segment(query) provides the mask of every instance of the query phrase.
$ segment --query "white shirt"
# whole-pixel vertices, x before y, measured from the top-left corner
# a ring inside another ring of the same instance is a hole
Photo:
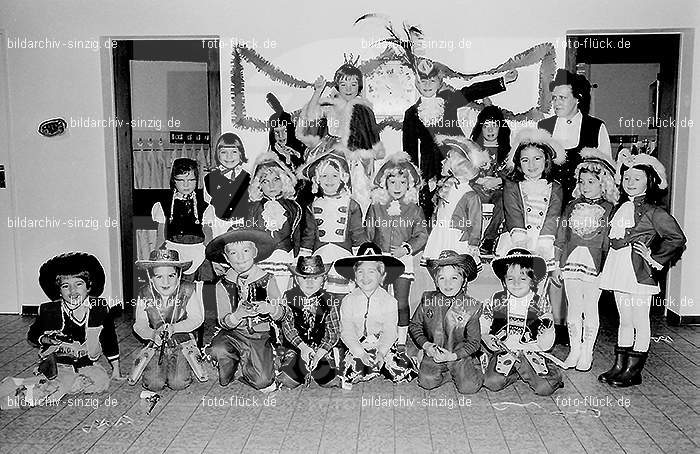
[[[570,121],[557,116],[553,134],[553,138],[559,141],[565,149],[571,149],[577,147],[579,144],[581,124],[582,124],[582,113],[578,110],[576,114]],[[598,149],[613,163],[610,140],[607,129],[604,122],[599,129],[598,138]]]

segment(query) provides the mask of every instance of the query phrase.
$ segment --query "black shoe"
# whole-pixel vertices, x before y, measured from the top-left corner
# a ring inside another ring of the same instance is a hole
[[[564,325],[555,324],[555,345],[569,346],[570,340],[569,341],[568,326]]]
[[[612,367],[607,371],[598,376],[598,380],[601,382],[608,383],[619,374],[627,367],[628,357],[629,352],[632,350],[632,347],[625,347],[615,346],[615,361]]]
[[[489,255],[493,255],[496,241],[493,239],[484,239],[481,244],[479,251],[482,256],[484,255],[488,256]]]
[[[626,367],[616,376],[609,380],[609,384],[618,387],[627,387],[642,384],[642,379],[641,374],[648,356],[648,352],[641,352],[630,350],[627,356],[628,359]]]

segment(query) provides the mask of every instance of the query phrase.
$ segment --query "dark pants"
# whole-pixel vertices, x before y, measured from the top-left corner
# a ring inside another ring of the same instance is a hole
[[[550,360],[544,360],[549,372],[545,375],[541,375],[537,374],[523,354],[519,353],[513,366],[507,375],[503,375],[495,370],[498,358],[498,355],[493,355],[489,362],[484,378],[484,386],[492,391],[499,391],[511,385],[520,378],[528,384],[537,395],[548,396],[555,392],[558,388],[563,387],[563,382],[561,374],[555,365]]]
[[[285,353],[280,370],[279,381],[288,387],[293,388],[305,382],[306,377],[309,373],[305,363],[302,360],[298,350],[289,348]],[[331,350],[318,364],[315,370],[310,374],[319,385],[325,385],[331,382],[338,374],[337,370],[329,359],[329,356],[333,354]]]
[[[490,197],[486,201],[482,199],[482,203],[489,203],[494,205],[492,217],[488,225],[483,233],[483,239],[495,241],[498,236],[498,231],[500,226],[504,219],[503,189],[498,190],[493,192]]]
[[[420,387],[430,390],[439,387],[451,378],[460,394],[472,394],[477,392],[482,386],[484,379],[480,365],[475,365],[473,357],[469,357],[445,363],[437,363],[429,356],[425,355],[422,360],[419,368],[418,377],[418,383]]]
[[[232,380],[240,364],[242,375],[240,380],[256,389],[264,389],[274,382],[274,365],[272,345],[269,333],[249,333],[244,329],[222,329],[211,341],[211,354],[218,362],[219,381],[222,386],[227,386]]]
[[[404,278],[398,278],[393,284],[393,290],[394,296],[398,303],[398,326],[402,327],[404,326],[408,326],[410,321],[410,314],[409,297],[411,284],[411,280]]]
[[[187,388],[192,382],[191,369],[179,346],[174,347],[166,346],[161,364],[158,364],[159,354],[159,350],[156,354],[150,361],[143,372],[143,386],[148,390],[157,392],[163,389],[167,386],[173,390],[181,390]]]
[[[425,218],[427,222],[427,228],[429,234],[432,229],[432,217],[435,209],[433,201],[434,192],[430,191],[427,182],[419,192],[419,204],[423,210]]]

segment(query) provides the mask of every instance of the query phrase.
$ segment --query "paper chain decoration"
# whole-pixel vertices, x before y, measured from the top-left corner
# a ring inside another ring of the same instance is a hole
[[[468,80],[477,76],[495,74],[540,63],[539,76],[538,99],[537,106],[517,114],[502,108],[506,119],[520,122],[527,121],[536,121],[544,117],[551,107],[551,93],[548,88],[549,81],[553,80],[556,69],[555,50],[553,43],[541,43],[512,57],[507,61],[491,69],[479,73],[467,74],[448,73],[444,77]],[[235,46],[232,52],[231,86],[232,106],[232,121],[235,126],[254,131],[266,131],[267,121],[247,116],[245,106],[245,82],[243,72],[242,60],[245,60],[272,80],[299,89],[312,87],[313,83],[295,77],[281,70],[252,49],[244,46]],[[388,47],[379,56],[362,62],[358,66],[365,76],[370,75],[385,62],[394,61],[407,65],[392,48]],[[381,121],[378,125],[381,130],[386,127],[401,130],[402,120],[396,117],[390,117]],[[480,104],[471,102],[466,106],[479,109]],[[297,116],[298,110],[291,114]]]

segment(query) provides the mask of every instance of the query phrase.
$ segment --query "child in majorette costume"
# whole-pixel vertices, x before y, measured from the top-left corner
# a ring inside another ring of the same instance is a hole
[[[563,192],[561,184],[555,180],[555,165],[562,165],[566,157],[563,147],[544,129],[526,128],[518,132],[506,161],[512,177],[504,182],[503,197],[505,219],[504,232],[499,237],[494,256],[501,256],[513,248],[523,248],[544,258],[550,272],[555,269],[554,242],[562,209]],[[548,294],[553,310],[558,343],[566,344],[567,333],[561,301],[561,293],[555,285],[550,287],[550,278],[540,280],[538,292],[542,295]]]
[[[353,60],[351,55],[335,73],[332,92],[328,97],[321,97],[328,83],[321,75],[314,83],[314,92],[308,104],[303,107],[297,124],[297,137],[309,147],[307,162],[332,150],[336,150],[344,155],[349,163],[353,193],[365,212],[369,204],[371,179],[374,174],[374,161],[385,157],[385,152],[371,103],[362,96],[363,74],[356,65],[359,59]]]
[[[311,181],[314,198],[310,206],[316,224],[315,229],[314,254],[321,256],[324,262],[332,265],[334,261],[352,254],[359,246],[368,241],[360,205],[353,197],[348,164],[344,156],[335,151],[324,154],[317,156],[300,169],[301,176]],[[325,284],[325,289],[339,300],[353,289],[352,282],[331,269],[328,274]]]
[[[428,261],[428,267],[435,282],[436,290],[424,292],[421,301],[414,314],[410,324],[410,332],[415,344],[425,352],[418,371],[418,385],[426,389],[433,389],[440,386],[451,378],[460,394],[471,394],[477,392],[483,384],[483,374],[476,356],[480,350],[480,317],[483,304],[467,294],[467,283],[477,278],[477,265],[471,256],[448,250],[442,252],[439,257]]]
[[[475,259],[478,269],[481,269],[479,246],[481,240],[482,218],[481,202],[479,196],[471,187],[469,183],[478,173],[480,167],[488,162],[488,155],[474,142],[465,138],[460,140],[449,138],[443,141],[443,145],[447,148],[446,157],[443,162],[442,173],[443,177],[435,194],[435,204],[437,210],[432,221],[432,229],[427,241],[423,256],[424,259],[437,258],[443,250],[454,250],[458,253],[467,253]]]
[[[515,248],[503,256],[495,258],[491,264],[494,273],[502,283],[504,289],[485,302],[481,318],[481,328],[482,340],[492,355],[486,367],[484,378],[484,386],[491,391],[499,391],[511,385],[519,378],[526,382],[537,395],[549,396],[563,385],[562,375],[546,351],[552,348],[554,337],[553,314],[546,296],[540,296],[537,292],[538,284],[547,274],[547,267],[544,259],[524,249]]]
[[[418,204],[418,191],[423,184],[419,172],[406,153],[396,153],[391,155],[378,171],[374,182],[376,187],[372,192],[372,203],[368,210],[365,223],[369,240],[379,246],[383,252],[399,259],[404,265],[404,272],[393,282],[393,294],[398,302],[398,349],[405,349],[410,315],[409,299],[411,283],[414,279],[414,257],[421,252],[425,245],[428,237],[426,221]]]
[[[182,271],[192,264],[188,261],[181,261],[177,251],[161,248],[151,252],[148,260],[140,260],[135,263],[137,267],[147,270],[149,282],[138,291],[134,326],[134,332],[148,344],[136,359],[128,382],[133,385],[143,374],[143,387],[152,391],[159,391],[167,386],[175,391],[187,388],[192,383],[192,371],[199,381],[207,381],[208,377],[198,359],[199,353],[193,333],[204,322],[204,312],[200,284],[182,281]]]
[[[267,232],[275,241],[275,250],[270,256],[257,264],[260,268],[274,275],[279,288],[283,290],[287,289],[291,275],[287,266],[293,263],[296,255],[310,255],[313,247],[315,222],[308,207],[302,208],[295,199],[296,176],[280,161],[274,153],[264,153],[258,157],[249,189],[250,199],[250,211],[248,215],[251,225]]]
[[[560,221],[555,242],[555,254],[558,266],[552,271],[552,277],[557,283],[561,283],[562,277],[568,301],[567,324],[569,332],[570,351],[563,367],[584,371],[590,370],[592,364],[593,350],[599,327],[598,302],[601,292],[599,285],[599,275],[609,247],[609,226],[608,221],[612,210],[619,197],[618,189],[614,181],[614,166],[603,153],[596,149],[584,148],[581,152],[582,162],[575,168],[577,185],[573,194],[573,199],[565,208]]]
[[[659,292],[658,274],[677,260],[683,251],[686,243],[686,237],[675,219],[660,204],[662,192],[667,186],[665,167],[655,158],[647,154],[632,155],[624,148],[618,156],[616,179],[620,184],[621,197],[613,213],[610,225],[610,248],[600,276],[600,288],[614,291],[620,319],[617,344],[615,348],[615,361],[611,369],[599,376],[599,380],[617,387],[626,387],[641,384],[642,379],[641,373],[647,359],[651,333],[649,314],[652,296]]]

